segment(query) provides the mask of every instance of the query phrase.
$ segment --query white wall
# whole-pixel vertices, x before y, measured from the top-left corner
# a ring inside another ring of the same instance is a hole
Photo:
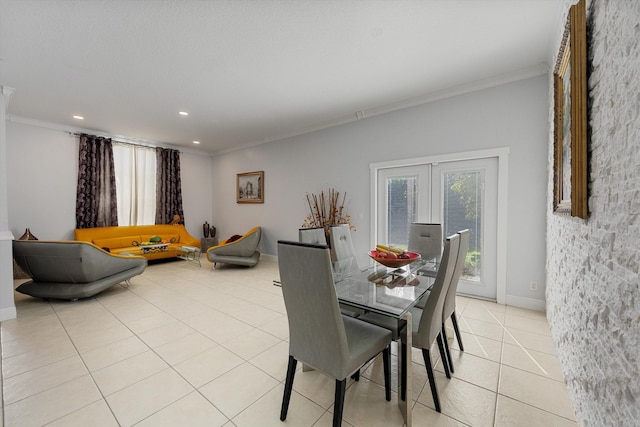
[[[640,47],[638,43],[640,2],[593,0],[589,9],[589,111],[590,137],[588,141],[589,161],[589,219],[585,220],[552,214],[552,175],[550,170],[549,185],[547,244],[548,255],[547,296],[547,314],[565,379],[575,407],[578,421],[585,426],[638,426],[640,418],[640,292],[639,284],[640,256],[640,229],[638,220],[640,212],[640,112],[639,93]],[[550,133],[548,145],[553,147],[553,139]]]
[[[26,124],[7,121],[7,158],[9,227],[16,238],[20,237],[28,227],[37,238],[46,240],[74,239],[78,149],[78,137],[65,132]],[[181,159],[183,202],[186,229],[195,237],[202,238],[202,222],[207,221],[211,222],[212,200],[211,182],[212,178],[211,156],[189,152],[182,152]]]
[[[364,257],[371,243],[369,239],[370,208],[369,185],[369,164],[375,162],[500,147],[510,147],[509,174],[507,289],[507,300],[515,304],[532,302],[539,307],[543,306],[545,273],[545,225],[547,164],[548,112],[547,77],[541,76],[366,119],[340,126],[213,157],[213,222],[222,238],[241,233],[256,225],[263,226],[262,252],[276,256],[276,244],[279,239],[297,239],[297,231],[307,214],[305,196],[331,187],[347,193],[347,208],[357,229],[353,236],[356,249]],[[265,171],[265,204],[236,204],[235,193],[236,173]],[[539,291],[529,291],[530,281],[538,281]]]

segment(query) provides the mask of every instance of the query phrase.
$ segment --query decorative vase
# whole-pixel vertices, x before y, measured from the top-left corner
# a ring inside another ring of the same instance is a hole
[[[209,237],[210,233],[210,226],[207,221],[203,225],[203,234],[205,238]]]
[[[215,238],[216,236],[216,227],[212,225],[210,227],[210,237]]]
[[[38,238],[36,237],[31,233],[29,228],[26,228],[25,232],[24,233],[18,240],[38,240]]]

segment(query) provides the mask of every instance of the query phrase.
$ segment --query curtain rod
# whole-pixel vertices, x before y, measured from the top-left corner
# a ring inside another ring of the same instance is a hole
[[[136,147],[140,147],[149,149],[153,149],[160,148],[165,149],[176,150],[175,149],[151,145],[147,145],[138,143],[122,141],[113,138],[108,136],[103,136],[101,137],[111,139],[113,143],[132,146]],[[66,131],[70,135],[76,136],[87,135],[91,134],[85,133],[74,132]],[[181,155],[183,151],[177,150]],[[92,135],[95,136],[101,136],[99,135]]]

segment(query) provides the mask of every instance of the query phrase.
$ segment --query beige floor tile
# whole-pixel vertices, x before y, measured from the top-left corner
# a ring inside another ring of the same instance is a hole
[[[504,324],[508,328],[513,328],[527,331],[544,335],[550,336],[551,334],[549,326],[545,318],[536,319],[511,315],[507,313]]]
[[[148,346],[136,336],[123,339],[81,354],[82,359],[90,371],[95,371],[115,363],[149,350]]]
[[[252,365],[246,362],[241,365],[215,379],[199,389],[202,394],[220,410],[223,414],[229,418],[233,418],[268,392],[278,386],[279,382]]]
[[[121,426],[130,426],[144,419],[180,399],[195,390],[187,382],[171,369],[165,370],[132,385],[111,395],[106,397],[107,402],[113,411]]]
[[[484,388],[493,392],[497,392],[500,369],[500,364],[486,359],[475,356],[466,352],[462,352],[452,349],[450,351],[453,360],[454,372],[453,376],[456,378]],[[439,364],[435,370],[444,373],[442,364]]]
[[[76,355],[66,359],[8,378],[4,379],[4,403],[9,404],[33,395],[50,389],[88,374],[87,370],[80,357]]]
[[[467,318],[471,318],[488,322],[500,324],[504,322],[505,317],[505,313],[496,311],[489,308],[490,307],[489,303],[475,303],[467,305],[464,311],[463,316]],[[459,316],[461,313],[455,313]]]
[[[281,339],[286,340],[289,338],[289,331],[288,320],[285,314],[277,318],[267,322],[259,326],[259,330],[260,329],[264,331]]]
[[[289,352],[289,342],[281,341],[275,345],[267,350],[266,350],[249,360],[249,362],[271,376],[280,381],[284,382],[287,373]]]
[[[41,426],[64,416],[95,402],[99,401],[102,397],[90,376],[86,375],[53,388],[5,406],[5,420],[7,427],[18,426],[22,427]]]
[[[47,425],[47,427],[85,427],[89,426],[94,427],[117,427],[119,426],[111,411],[104,400],[100,400],[69,414]]]
[[[16,339],[26,339],[33,335],[34,339],[38,337],[43,338],[64,331],[64,328],[55,314],[47,312],[42,318],[34,317],[19,317],[15,319],[2,321],[0,327],[2,330],[2,342],[3,344]]]
[[[168,363],[172,365],[176,364],[216,346],[218,345],[213,341],[200,333],[194,333],[179,339],[157,347],[153,350]]]
[[[534,374],[507,366],[502,366],[499,389],[500,394],[571,420],[575,420],[574,410],[570,400],[564,383],[550,379]]]
[[[509,327],[505,328],[504,343],[514,345],[521,346],[527,349],[538,351],[552,355],[556,354],[554,346],[550,336]]]
[[[136,425],[136,427],[173,427],[178,426],[187,427],[214,427],[221,426],[227,423],[228,419],[199,393],[195,391],[191,393],[145,419]]]
[[[170,324],[175,322],[175,318],[163,312],[161,312],[148,316],[139,318],[135,320],[129,320],[124,322],[134,333],[139,335],[145,332],[153,330],[157,328],[165,327]]]
[[[243,359],[221,346],[216,346],[179,363],[174,366],[174,369],[196,388],[200,387],[215,379],[245,362]]]
[[[66,341],[71,345],[71,341],[67,333],[60,324],[60,328],[52,332],[48,331],[40,331],[28,334],[21,335],[14,339],[3,342],[2,347],[2,357],[7,358],[26,353],[38,351],[44,347],[53,346]]]
[[[254,327],[244,322],[229,316],[225,315],[225,317],[219,321],[211,324],[203,328],[200,332],[214,341],[218,343],[223,344],[233,339],[254,329]]]
[[[528,318],[536,320],[542,320],[547,321],[546,317],[546,313],[544,311],[534,310],[527,309],[513,306],[506,306],[506,312],[508,316],[514,316]]]
[[[332,427],[333,425],[332,420],[333,422],[333,413],[329,411],[326,411],[319,420],[319,421],[314,424],[313,427]],[[349,423],[343,418],[342,425],[342,427],[367,427],[365,426],[355,426]]]
[[[334,402],[335,380],[317,371],[304,371],[300,368],[294,377],[293,390],[294,390],[327,410]],[[347,386],[348,388],[353,380],[349,380]]]
[[[373,382],[361,377],[360,381],[353,383],[347,390],[345,398],[343,413],[343,419],[355,426],[385,427],[391,425],[403,425],[403,418],[397,402],[397,393],[392,392],[391,401],[386,401],[384,387],[374,383]]]
[[[238,336],[222,344],[226,348],[246,360],[248,360],[279,343],[281,340],[256,328],[244,334]]]
[[[458,379],[455,377],[449,380],[442,374],[436,371],[436,381],[442,414],[446,415],[462,423],[479,427],[492,426],[494,421],[496,398],[496,394],[486,389]],[[426,385],[418,398],[418,402],[430,408],[434,408],[432,394],[429,385]]]
[[[6,379],[18,374],[42,367],[77,355],[77,351],[70,340],[62,340],[62,341],[45,346],[33,352],[22,353],[15,356],[6,358],[2,360],[3,379]]]
[[[503,341],[504,326],[494,322],[488,322],[471,318],[467,318],[463,316],[460,317],[458,322],[460,330],[464,333],[469,333],[491,339],[498,341]]]
[[[70,335],[75,346],[80,353],[83,353],[132,336],[133,334],[129,329],[120,323],[116,326],[99,332],[97,331],[86,331],[79,335],[70,334]]]
[[[152,351],[146,351],[96,371],[92,373],[93,378],[100,389],[103,395],[108,396],[131,385],[166,369],[168,366],[161,358]]]
[[[503,352],[502,363],[506,365],[563,382],[564,379],[559,361],[557,357],[549,354],[536,351],[505,343],[503,347]]]
[[[489,360],[496,362],[501,362],[503,342],[468,333],[466,333],[461,331],[463,344],[464,348],[464,352]],[[447,333],[450,349],[459,350],[459,346],[456,338],[453,329],[447,329]]]
[[[501,395],[498,395],[497,400],[496,416],[495,427],[525,426],[530,427],[546,427],[550,426],[559,427],[573,427],[577,426],[576,422],[564,418]]]
[[[149,347],[154,348],[167,344],[189,335],[194,334],[197,332],[192,328],[177,320],[173,319],[172,321],[161,326],[138,334],[138,335]]]
[[[412,410],[412,417],[413,427],[464,427],[466,425],[446,415],[437,412],[433,409],[426,406],[420,403],[416,402]]]
[[[314,426],[326,410],[295,392],[292,393],[287,414],[286,425],[280,419],[280,413],[284,391],[284,387],[282,384],[267,393],[231,420],[237,427],[252,427],[256,426],[265,427],[279,427],[283,425],[308,426]]]

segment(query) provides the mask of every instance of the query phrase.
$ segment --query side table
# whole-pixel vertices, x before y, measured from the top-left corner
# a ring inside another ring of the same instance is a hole
[[[204,238],[201,238],[201,252],[205,253],[210,247],[219,245],[218,244],[218,239],[214,237],[208,237]]]

